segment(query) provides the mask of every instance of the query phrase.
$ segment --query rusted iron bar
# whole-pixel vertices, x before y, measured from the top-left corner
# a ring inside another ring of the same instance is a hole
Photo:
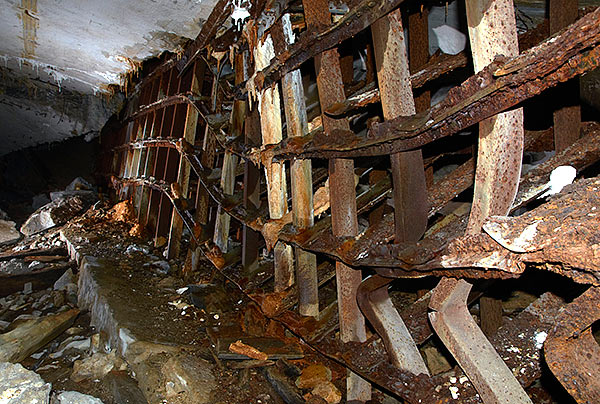
[[[483,222],[489,215],[503,215],[507,214],[514,200],[519,182],[524,139],[523,118],[523,110],[520,108],[515,110],[504,112],[479,122],[479,134],[477,164],[473,199],[467,232],[472,233],[479,233]],[[480,0],[467,0],[466,4],[469,35],[473,57],[475,72],[480,72],[499,55],[514,57],[519,54],[514,6],[511,0],[494,0],[491,4]]]
[[[415,375],[397,368],[390,363],[380,340],[374,337],[362,344],[356,343],[339,344],[327,322],[336,321],[334,318],[316,322],[312,319],[308,320],[288,311],[275,317],[293,332],[301,337],[318,352],[352,369],[372,381],[397,395],[411,404],[456,402],[478,404],[483,402],[473,385],[458,367],[449,372],[431,377],[424,375]],[[540,360],[542,351],[537,339],[538,334],[548,332],[555,325],[559,310],[564,302],[550,293],[546,293],[529,306],[514,319],[499,330],[491,340],[493,346],[505,360],[507,364],[523,386],[529,386],[542,375]],[[414,339],[419,340],[418,330],[409,328]],[[411,313],[426,316],[426,310],[418,310]],[[403,311],[402,316],[407,325],[411,321]],[[515,355],[515,348],[519,353]]]
[[[183,222],[179,215],[172,214],[171,219],[167,248],[169,258],[175,258],[179,256],[181,245],[181,238],[183,227]],[[198,116],[199,115],[194,105],[188,105],[185,112],[183,131],[181,134],[177,133],[175,135],[180,138],[188,144],[195,144],[197,130]],[[189,162],[179,155],[179,165],[177,173],[177,192],[181,193],[181,198],[185,199],[188,198],[191,168]],[[193,71],[190,71],[191,77],[190,89],[192,93],[202,93],[205,64],[201,61],[195,64]],[[176,109],[174,119],[182,120],[183,116],[178,116]]]
[[[548,332],[546,341],[544,341],[545,334],[538,333],[538,342],[544,345],[544,354],[549,367],[557,379],[578,403],[593,403],[600,402],[600,382],[598,378],[598,373],[600,369],[600,347],[596,341],[592,332],[592,325],[600,319],[600,287],[590,287],[587,291],[565,307],[558,317],[554,328]]]
[[[291,161],[292,220],[296,229],[304,229],[312,227],[314,223],[312,168],[311,160],[297,160]],[[297,247],[295,251],[296,263],[296,282],[299,299],[298,309],[300,314],[308,316],[317,316],[319,312],[317,262],[316,255]],[[282,87],[288,137],[304,136],[308,131],[308,122],[305,104],[305,99],[302,78],[300,70],[294,70],[282,77]],[[285,14],[281,20],[286,48],[292,45],[295,41],[289,14]]]
[[[447,278],[443,278],[433,292],[429,305],[433,311],[429,313],[429,318],[437,335],[452,354],[477,390],[485,404],[515,403],[531,403],[531,401],[511,371],[498,354],[474,321],[467,307],[467,299],[472,285],[465,281]]]
[[[545,191],[549,180],[550,173],[556,168],[562,165],[569,165],[575,168],[579,172],[585,169],[600,160],[600,124],[593,122],[583,123],[581,130],[582,134],[580,139],[563,151],[558,153],[547,161],[535,167],[524,175],[519,186],[519,190],[516,197],[511,211],[514,211],[526,205]]]
[[[371,28],[384,119],[392,119],[399,116],[407,116],[415,113],[415,105],[410,80],[409,68],[400,10],[396,10],[376,21]],[[425,231],[427,224],[427,193],[422,155],[420,150],[396,153],[390,156],[393,180],[395,241],[399,243],[419,240]],[[365,296],[369,304],[361,304],[362,309],[370,308],[373,313],[380,312],[386,318],[387,324],[373,324],[378,331],[388,330],[386,337],[386,346],[392,357],[392,361],[399,367],[417,374],[422,373],[429,374],[427,367],[408,331],[394,307],[388,293],[388,284],[385,282]]]
[[[381,277],[377,274],[364,280],[361,284],[357,293],[358,302],[362,311],[384,342],[392,363],[397,367],[417,375],[422,374],[429,375],[429,371],[409,331],[389,297],[388,287],[393,279]]]
[[[331,159],[329,163],[329,178],[332,231],[335,236],[356,236],[358,232],[358,223],[356,209],[356,197],[354,177],[354,161],[345,159]],[[366,338],[365,322],[356,300],[356,293],[362,278],[361,271],[351,268],[340,262],[336,262],[336,277],[340,331],[340,337],[343,342],[353,341],[364,342]],[[330,49],[315,56],[315,66],[320,104],[323,111],[334,103],[346,100],[337,49]],[[332,25],[328,2],[324,0],[304,0],[303,2],[308,32],[323,30]],[[346,401],[364,402],[371,399],[371,391],[369,383],[350,371],[346,381]],[[334,119],[322,114],[323,127],[328,131],[335,129],[350,130],[347,120]],[[300,40],[296,43],[303,47],[307,45]],[[290,46],[290,53],[294,52]]]
[[[371,28],[372,32],[376,64],[384,118],[388,120],[403,116],[409,116],[415,114],[415,106],[410,81],[408,61],[400,11],[396,10],[374,23]],[[417,241],[424,233],[427,223],[427,193],[422,155],[420,150],[407,151],[390,155],[394,188],[395,242]]]
[[[190,91],[185,93],[168,96],[161,98],[151,103],[140,106],[136,111],[126,117],[125,121],[133,120],[143,116],[160,109],[165,108],[172,105],[176,105],[184,103],[187,103],[197,107],[196,103],[194,99],[197,98],[197,93]]]
[[[402,117],[372,125],[366,137],[349,131],[334,130],[322,135],[309,135],[303,138],[289,139],[263,152],[270,157],[282,159],[286,158],[311,157],[329,158],[380,155],[414,149],[440,138],[457,132],[507,109],[561,82],[595,68],[600,64],[600,10],[596,10],[582,18],[556,36],[514,58],[497,60],[450,92],[448,98],[425,112],[411,117]]]
[[[260,205],[260,169],[253,163],[249,161],[244,161],[244,168],[243,208],[247,210],[257,210]],[[244,224],[242,236],[242,266],[247,270],[255,269],[258,265],[259,245],[260,234],[246,223],[242,221]],[[254,108],[245,119],[244,138],[247,145],[251,147],[260,145],[260,118],[257,109]]]
[[[413,8],[409,8],[408,15],[408,43],[410,71],[414,72],[426,65],[429,60],[429,47],[428,24],[428,19],[429,11],[427,7],[420,7],[420,9]],[[424,90],[415,96],[415,106],[416,112],[420,112],[430,108],[430,94],[429,90]]]
[[[301,64],[323,52],[334,47],[343,41],[353,36],[369,26],[374,22],[394,9],[400,4],[403,0],[384,1],[380,0],[363,0],[354,7],[336,23],[321,27],[317,30],[307,30],[299,36],[298,41],[285,53],[279,54],[270,66],[259,73],[255,78],[255,85],[259,88],[265,88],[278,81],[281,77],[289,72],[298,68]],[[305,5],[305,15],[307,8]],[[307,26],[311,24],[307,21]]]
[[[483,222],[489,215],[503,215],[507,214],[514,200],[519,184],[524,137],[523,118],[523,108],[513,109],[483,120],[479,124],[478,151],[473,200],[467,229],[467,233],[479,233]],[[491,4],[480,0],[467,0],[466,5],[468,28],[475,72],[479,72],[494,60],[497,55],[516,57],[519,51],[513,0],[494,0]],[[484,295],[480,301],[481,327],[486,335],[491,335],[502,323],[502,308],[501,301]]]
[[[581,124],[581,114],[579,94],[579,78],[574,78],[568,82],[560,85],[555,90],[553,99],[557,102],[558,106],[553,112],[554,139],[555,149],[558,152],[563,150],[577,140],[580,135],[579,129]],[[550,0],[548,5],[549,23],[549,31],[553,34],[573,23],[578,18],[578,0]]]
[[[232,195],[234,191],[235,185],[236,170],[238,162],[238,157],[229,151],[224,152],[220,185],[225,195]],[[222,211],[222,207],[219,205],[216,217],[213,240],[216,246],[224,253],[228,251],[228,242],[230,226],[230,216],[226,213]],[[246,102],[242,100],[235,100],[230,118],[231,124],[231,136],[237,137],[242,135],[244,120],[247,110]],[[246,74],[246,67],[243,53],[237,53],[234,57],[235,83],[238,84],[245,80]]]
[[[230,14],[231,7],[230,0],[219,0],[214,6],[212,11],[208,18],[204,23],[196,39],[188,46],[176,65],[177,69],[179,70],[180,74],[193,63],[195,59],[204,48],[208,42],[214,38],[217,31],[224,21]]]

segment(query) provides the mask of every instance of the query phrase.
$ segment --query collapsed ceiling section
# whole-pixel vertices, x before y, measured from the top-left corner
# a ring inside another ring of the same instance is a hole
[[[0,10],[0,32],[3,40],[0,44],[0,118],[4,140],[0,155],[28,146],[58,140],[72,136],[97,134],[110,115],[115,112],[120,102],[109,101],[102,93],[108,93],[111,85],[119,85],[124,75],[145,59],[166,51],[177,52],[188,39],[194,38],[213,7],[214,0],[144,0],[132,2],[113,1],[91,2],[53,0],[42,2],[35,0],[2,0]]]

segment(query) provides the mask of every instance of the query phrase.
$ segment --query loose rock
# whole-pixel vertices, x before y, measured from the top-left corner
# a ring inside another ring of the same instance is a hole
[[[332,374],[331,370],[327,367],[323,365],[319,364],[314,364],[305,368],[302,373],[297,379],[295,383],[298,388],[304,389],[308,389],[313,388],[322,383],[332,381]]]
[[[59,394],[55,397],[54,404],[104,404],[101,400],[95,397],[74,391],[67,391]]]
[[[20,364],[5,363],[0,363],[0,401],[4,404],[18,404],[29,403],[48,404],[51,387],[50,383],[45,383],[39,375],[26,369]]]
[[[91,380],[100,379],[113,369],[122,370],[126,369],[126,365],[122,359],[116,356],[116,352],[111,352],[110,354],[96,353],[90,357],[82,360],[78,360],[74,362],[73,371],[70,378],[75,382],[80,382],[84,380]]]
[[[22,236],[20,232],[16,228],[16,223],[11,221],[0,220],[0,245],[12,243],[18,241]]]

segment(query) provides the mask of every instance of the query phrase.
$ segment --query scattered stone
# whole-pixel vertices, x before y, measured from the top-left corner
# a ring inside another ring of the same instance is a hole
[[[146,254],[146,255],[150,253],[150,249],[146,246],[140,245],[130,244],[127,248],[125,252],[128,255],[134,255],[134,253],[141,253]]]
[[[70,336],[77,335],[81,334],[83,332],[83,328],[80,326],[74,326],[76,327],[72,327],[66,330],[65,333]]]
[[[66,391],[56,395],[54,403],[57,404],[104,404],[101,400],[95,397],[78,392],[74,391]]]
[[[23,294],[28,295],[30,295],[31,294],[33,290],[33,286],[31,282],[28,282],[24,284],[23,290]]]
[[[59,307],[63,306],[66,302],[66,300],[65,295],[63,291],[58,290],[52,292],[52,305],[55,307]]]
[[[164,247],[167,243],[167,239],[164,237],[160,236],[154,239],[154,247],[156,248],[160,248]]]
[[[166,275],[170,272],[171,268],[169,262],[164,260],[159,260],[161,261],[156,261],[142,265],[145,267],[149,267],[152,270],[159,275]]]
[[[331,370],[327,367],[321,364],[312,364],[302,370],[302,374],[297,378],[295,383],[298,388],[305,389],[311,389],[324,382],[328,382],[332,380],[332,374]]]
[[[113,370],[106,375],[103,381],[109,388],[112,394],[114,403],[146,404],[147,401],[139,387],[137,382],[125,371],[117,371]]]
[[[187,290],[191,303],[198,308],[204,310],[209,313],[222,312],[224,308],[231,306],[231,300],[229,295],[221,284],[208,283],[206,284],[195,284],[189,285]]]
[[[0,332],[4,332],[7,329],[11,322],[5,321],[0,320]]]
[[[446,359],[434,346],[428,346],[423,349],[423,353],[429,369],[432,375],[436,375],[447,371],[452,368],[448,361]]]
[[[32,201],[31,206],[34,211],[47,204],[51,202],[50,198],[44,193],[36,195],[32,199]]]
[[[74,339],[77,337],[69,337],[58,347],[57,351],[49,355],[53,359],[59,358],[63,355],[66,350],[72,349],[81,351],[85,351],[90,350],[91,344],[90,338],[78,339]]]
[[[176,287],[178,282],[176,278],[172,277],[167,277],[163,279],[161,279],[158,283],[158,287],[162,289],[167,289],[174,290]]]
[[[63,275],[54,283],[53,288],[56,291],[64,290],[69,283],[75,283],[75,278],[72,269],[67,269],[69,270],[65,271]]]
[[[100,353],[101,352],[95,353],[90,357],[80,360],[74,362],[73,370],[70,379],[78,383],[84,380],[91,380],[100,379],[113,369],[122,370],[126,370],[126,364],[121,358],[117,357],[114,351],[108,354]]]
[[[78,288],[77,284],[73,283],[68,283],[65,288],[66,298],[68,302],[74,305],[76,305],[78,300]]]
[[[0,262],[0,273],[10,275],[18,275],[27,273],[31,272],[26,263],[22,259],[14,258],[12,260]]]
[[[144,234],[144,227],[139,223],[135,223],[130,229],[128,234],[132,237],[142,238]]]
[[[9,244],[18,241],[22,236],[20,232],[16,228],[16,223],[11,221],[4,220],[0,220],[0,245]]]
[[[336,404],[340,402],[342,397],[341,393],[333,383],[329,381],[318,384],[312,391],[312,394],[321,397],[326,400],[330,404]]]
[[[0,363],[0,402],[3,404],[20,404],[29,403],[48,404],[51,387],[50,383],[45,383],[39,375],[26,369],[20,364],[5,363]]]
[[[56,200],[40,208],[29,217],[20,229],[23,234],[27,236],[35,234],[58,225],[62,225],[72,218],[86,209],[91,203],[78,195]]]

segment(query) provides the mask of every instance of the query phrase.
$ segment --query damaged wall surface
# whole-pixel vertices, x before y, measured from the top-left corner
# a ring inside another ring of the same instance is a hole
[[[0,7],[0,65],[2,76],[0,87],[0,117],[2,136],[13,135],[0,151],[0,155],[23,147],[88,133],[97,134],[108,117],[117,110],[118,103],[107,103],[91,96],[107,91],[110,85],[120,84],[123,75],[135,68],[137,63],[166,51],[178,51],[184,42],[195,37],[214,4],[212,0],[173,0],[124,2],[116,1],[89,2],[72,1],[2,0]]]

